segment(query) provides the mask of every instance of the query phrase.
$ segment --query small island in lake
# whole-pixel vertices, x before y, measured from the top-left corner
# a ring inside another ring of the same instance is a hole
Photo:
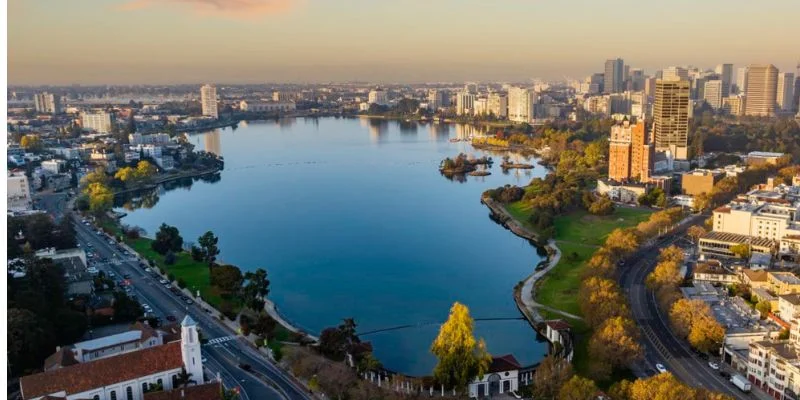
[[[448,175],[465,174],[469,173],[471,175],[486,175],[490,174],[489,171],[483,170],[477,172],[478,166],[483,165],[489,168],[493,162],[492,157],[470,158],[465,153],[461,153],[453,159],[449,158],[444,159],[440,164],[439,169],[442,174]]]
[[[509,156],[504,156],[503,161],[500,165],[503,170],[514,169],[533,169],[535,165],[531,164],[523,163],[511,162]]]

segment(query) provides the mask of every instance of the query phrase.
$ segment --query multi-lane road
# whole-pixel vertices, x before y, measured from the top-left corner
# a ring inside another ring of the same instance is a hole
[[[751,399],[756,397],[740,391],[717,371],[709,367],[707,360],[702,359],[692,351],[686,341],[675,336],[669,326],[667,317],[659,308],[653,292],[646,287],[645,282],[647,276],[655,267],[660,249],[675,243],[684,237],[688,227],[703,220],[704,216],[696,216],[653,245],[641,250],[630,259],[635,260],[622,269],[619,278],[621,286],[627,295],[630,303],[633,316],[642,332],[642,341],[645,346],[645,357],[642,363],[647,370],[655,371],[655,364],[661,364],[680,380],[694,387],[707,389],[723,393],[738,399]]]
[[[89,249],[108,262],[98,264],[98,268],[115,274],[119,279],[127,275],[133,292],[139,302],[150,306],[154,314],[166,321],[166,316],[173,316],[179,322],[187,313],[196,321],[204,337],[209,339],[209,343],[203,346],[203,354],[206,359],[205,366],[213,377],[219,374],[226,386],[230,388],[239,387],[242,399],[274,399],[299,400],[311,399],[310,395],[285,372],[270,362],[267,358],[241,339],[237,338],[235,333],[209,313],[196,304],[189,304],[166,288],[160,281],[161,277],[146,272],[135,255],[125,254],[125,250],[105,234],[99,233],[93,227],[84,225],[77,218],[73,217],[78,240],[82,248]]]

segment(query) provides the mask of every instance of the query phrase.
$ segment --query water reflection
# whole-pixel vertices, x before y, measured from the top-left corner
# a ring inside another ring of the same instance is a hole
[[[161,197],[168,192],[180,189],[187,191],[191,190],[192,185],[197,181],[213,184],[221,180],[221,173],[213,173],[195,177],[187,177],[173,180],[162,183],[152,188],[143,189],[131,192],[128,192],[115,196],[114,207],[120,207],[128,211],[132,211],[140,209],[151,209],[157,204]]]
[[[428,127],[429,131],[429,135],[431,139],[435,139],[437,141],[446,141],[449,139],[450,131],[450,126],[446,124],[442,123],[430,123]]]
[[[212,153],[218,156],[222,156],[221,146],[220,131],[219,129],[215,129],[207,133],[203,136],[204,150],[208,152]]]

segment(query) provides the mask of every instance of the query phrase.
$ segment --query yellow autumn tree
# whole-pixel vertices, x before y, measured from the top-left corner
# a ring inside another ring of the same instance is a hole
[[[669,312],[669,317],[675,333],[688,339],[689,343],[694,347],[702,351],[710,351],[716,348],[721,342],[725,333],[724,329],[715,319],[709,306],[701,300],[696,300],[680,299],[674,303]]]
[[[128,182],[132,181],[137,178],[136,172],[133,168],[129,167],[122,167],[115,173],[114,177],[119,180],[123,182]]]
[[[477,340],[474,335],[474,322],[467,307],[456,301],[451,308],[448,319],[441,327],[438,335],[431,347],[431,352],[439,359],[433,373],[438,382],[446,387],[463,391],[474,378],[481,376],[488,370],[491,359],[486,349],[483,339]]]
[[[157,168],[147,161],[143,160],[139,161],[136,167],[136,176],[141,179],[145,179],[150,177],[156,174]]]
[[[608,319],[600,326],[593,333],[589,342],[589,354],[595,359],[601,360],[608,363],[612,367],[619,367],[627,365],[641,358],[643,353],[642,347],[638,341],[638,330],[633,321],[625,317],[614,317]]]
[[[559,400],[592,400],[596,399],[599,390],[595,383],[592,380],[575,375],[562,386],[558,396]]]
[[[613,280],[599,277],[592,277],[583,281],[579,290],[579,304],[586,321],[590,326],[595,327],[599,326],[607,319],[618,316],[627,316],[629,312],[624,296],[620,291],[618,285]]]
[[[84,189],[84,193],[89,197],[89,208],[92,212],[101,213],[111,209],[113,205],[113,193],[106,185],[96,182],[90,184]]]

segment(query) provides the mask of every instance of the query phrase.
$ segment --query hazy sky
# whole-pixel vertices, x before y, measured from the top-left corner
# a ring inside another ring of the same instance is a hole
[[[525,80],[531,78],[581,77],[602,69],[605,58],[623,57],[630,66],[644,68],[648,73],[669,65],[694,65],[711,68],[718,63],[773,63],[782,70],[793,70],[800,59],[800,1],[794,0],[296,0],[9,0],[8,13],[9,84],[125,83],[266,82],[314,82],[356,80],[398,82],[482,80]]]

